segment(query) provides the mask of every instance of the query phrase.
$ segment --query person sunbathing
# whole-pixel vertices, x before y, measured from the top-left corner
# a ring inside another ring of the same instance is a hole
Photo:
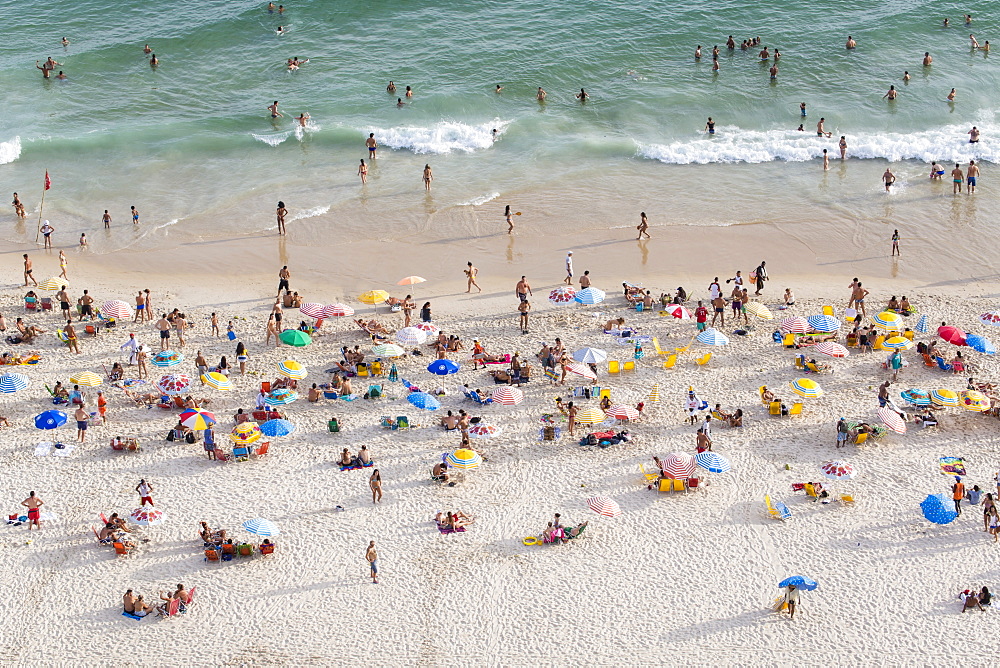
[[[480,361],[484,362],[497,363],[501,363],[506,362],[507,358],[505,354],[492,354],[484,353]]]
[[[807,366],[812,366],[817,372],[828,371],[833,367],[829,364],[817,362],[815,358],[811,358],[807,364]]]
[[[511,375],[506,370],[501,369],[488,372],[493,378],[495,384],[510,384],[512,379]]]
[[[777,400],[774,394],[764,385],[761,392],[761,397],[763,402],[769,403],[773,402]]]
[[[433,467],[432,474],[432,480],[440,482],[449,482],[449,474],[447,473],[448,465],[444,462],[440,462]]]
[[[68,392],[61,382],[62,381],[57,381],[54,387],[53,392],[53,396],[62,399],[68,400]]]
[[[731,414],[724,411],[723,410],[720,403],[717,403],[713,411],[713,416],[720,420],[727,421],[731,418]]]
[[[549,543],[554,541],[558,530],[554,527],[552,522],[548,522],[547,528],[541,532],[541,536],[543,540],[543,543]]]
[[[455,416],[453,414],[451,410],[449,410],[446,415],[442,417],[440,421],[442,426],[444,427],[446,431],[450,431],[458,429],[459,419]]]
[[[609,395],[606,394],[601,397],[600,404],[600,409],[605,412],[611,408],[611,401]]]
[[[36,335],[43,333],[46,331],[35,326],[29,325],[23,322],[22,318],[16,318],[16,327],[21,336],[23,342],[30,342]]]
[[[900,303],[894,294],[890,299],[887,305],[886,310],[896,312],[898,312],[900,308]]]
[[[563,542],[569,539],[577,537],[583,532],[588,524],[588,522],[584,522],[574,527],[572,527],[564,532]]]
[[[898,312],[906,317],[915,311],[914,307],[911,305],[907,297],[904,295],[901,300],[899,306]]]
[[[964,373],[967,369],[964,358],[962,356],[961,352],[957,352],[955,357],[951,360],[950,365],[953,373]]]
[[[928,409],[924,412],[915,416],[914,420],[921,423],[923,427],[934,426],[938,426],[938,421],[930,409]]]
[[[139,594],[135,599],[133,610],[131,614],[140,617],[144,617],[154,610],[153,606],[146,603],[143,595]]]
[[[98,535],[98,539],[101,544],[109,545],[114,541],[115,527],[111,522],[107,522]]]
[[[452,335],[448,340],[447,349],[453,352],[456,352],[464,350],[464,347],[459,337]]]
[[[344,448],[341,455],[339,464],[344,467],[348,467],[356,465],[356,459],[351,455],[350,451],[346,448]]]
[[[361,466],[367,466],[371,464],[372,460],[369,452],[366,445],[362,443],[362,446],[358,453],[356,459],[357,463]]]
[[[985,611],[980,603],[979,598],[976,592],[967,590],[964,594],[962,613],[973,608],[977,608],[981,611]]]
[[[204,543],[209,544],[213,544],[215,541],[215,535],[205,521],[200,522],[201,528],[200,535]]]
[[[124,376],[124,372],[123,368],[119,362],[114,362],[114,363],[109,374],[109,381],[116,381],[122,379]]]
[[[796,339],[795,348],[798,348],[807,345],[811,345],[822,342],[834,340],[838,338],[837,334],[813,334],[811,335],[803,336]]]
[[[619,331],[625,327],[625,318],[620,317],[618,318],[609,320],[605,323],[603,327],[603,331],[606,332]]]

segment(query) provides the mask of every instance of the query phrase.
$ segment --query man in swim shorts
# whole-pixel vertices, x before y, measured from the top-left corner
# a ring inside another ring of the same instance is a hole
[[[33,273],[32,262],[29,258],[28,254],[23,254],[24,263],[24,275],[25,281],[24,286],[28,286],[28,282],[29,278],[37,287],[37,281],[33,278],[32,273]]]
[[[94,299],[89,295],[89,291],[85,289],[81,298],[80,299],[81,311],[80,316],[80,320],[82,320],[84,316],[89,317],[93,317],[93,311],[92,306]]]
[[[894,184],[895,176],[888,167],[882,176],[882,180],[884,184],[886,192],[890,192],[890,187]]]
[[[369,151],[369,156],[373,159],[377,157],[377,142],[374,137],[374,133],[370,133],[369,137],[366,141],[366,145]]]
[[[971,194],[974,193],[979,173],[979,167],[975,164],[974,160],[970,160],[967,172],[967,194]]]
[[[165,351],[168,349],[171,324],[167,319],[165,313],[161,315],[161,319],[157,321],[156,326],[160,332],[161,344],[161,351]]]
[[[957,163],[951,173],[953,179],[953,194],[960,193],[962,189],[962,184],[964,181],[964,174],[959,165]]]
[[[83,405],[80,405],[77,409],[74,414],[77,424],[78,433],[77,436],[79,442],[83,443],[85,440],[89,417]]]
[[[134,205],[132,206],[131,207],[131,212],[133,220],[133,222],[136,226],[139,222],[139,214],[137,210]]]
[[[41,499],[36,496],[34,491],[31,491],[28,498],[21,502],[21,505],[26,507],[28,510],[27,514],[28,518],[28,528],[30,532],[33,525],[40,530],[40,507],[45,504]]]
[[[278,296],[280,297],[282,290],[289,290],[289,284],[290,274],[286,264],[279,272],[279,277]]]
[[[271,113],[271,117],[272,119],[284,116],[278,110],[278,104],[279,104],[277,100],[275,100],[272,105],[268,106],[267,108]]]
[[[974,127],[967,133],[970,136],[969,143],[978,143],[980,136],[980,132],[976,126],[972,126]]]

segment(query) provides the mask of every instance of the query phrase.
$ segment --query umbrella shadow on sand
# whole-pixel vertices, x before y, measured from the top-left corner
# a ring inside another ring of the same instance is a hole
[[[787,619],[763,608],[753,610],[749,610],[737,615],[724,618],[717,618],[670,630],[659,636],[659,642],[664,643],[673,643],[696,642],[702,645],[706,639],[714,635],[733,633],[735,629],[749,627],[760,627],[764,625],[787,624]]]
[[[925,521],[880,525],[853,532],[846,537],[831,540],[826,544],[827,549],[840,550],[856,550],[859,542],[864,549],[891,549],[895,552],[881,558],[888,560],[909,559],[966,550],[978,543],[979,535],[970,533],[965,529],[955,530],[951,525],[941,526]],[[921,544],[929,539],[936,542],[928,544]]]

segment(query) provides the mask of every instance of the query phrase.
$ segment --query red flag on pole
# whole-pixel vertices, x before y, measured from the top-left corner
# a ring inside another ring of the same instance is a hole
[[[47,190],[51,188],[51,180],[47,171],[47,169],[45,173],[44,186],[44,190]]]

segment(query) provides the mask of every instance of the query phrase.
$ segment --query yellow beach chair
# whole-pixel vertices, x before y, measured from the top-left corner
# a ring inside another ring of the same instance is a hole
[[[698,366],[704,366],[709,362],[712,357],[712,352],[707,352],[702,357],[695,360]]]
[[[785,520],[789,519],[791,516],[791,511],[783,504],[775,505],[772,501],[769,495],[765,495],[765,503],[770,517],[774,519]]]
[[[658,479],[660,477],[658,473],[647,473],[644,468],[643,464],[640,463],[639,466],[642,473],[645,479],[646,484],[651,484],[655,483]]]
[[[663,368],[666,369],[672,368],[675,364],[677,359],[677,354],[675,353],[668,356],[663,365]]]
[[[661,347],[657,337],[653,337],[652,341],[654,346],[654,349],[657,355],[667,355],[671,352],[663,349]]]
[[[783,347],[789,348],[794,347],[795,343],[795,333],[789,333],[784,336],[782,343]]]
[[[867,441],[869,434],[865,432],[857,433],[854,443],[857,444],[863,444]]]
[[[796,402],[789,411],[788,415],[802,415],[803,404],[800,402]]]
[[[769,403],[769,415],[776,415],[781,416],[781,401],[774,401]]]
[[[636,363],[633,359],[628,361],[625,361],[622,365],[622,372],[636,372]]]
[[[823,315],[834,316],[835,316],[835,313],[833,307],[829,305],[825,305],[822,307],[822,311]]]
[[[619,361],[615,360],[610,360],[608,363],[608,372],[611,374],[618,374],[621,370],[621,366]]]

